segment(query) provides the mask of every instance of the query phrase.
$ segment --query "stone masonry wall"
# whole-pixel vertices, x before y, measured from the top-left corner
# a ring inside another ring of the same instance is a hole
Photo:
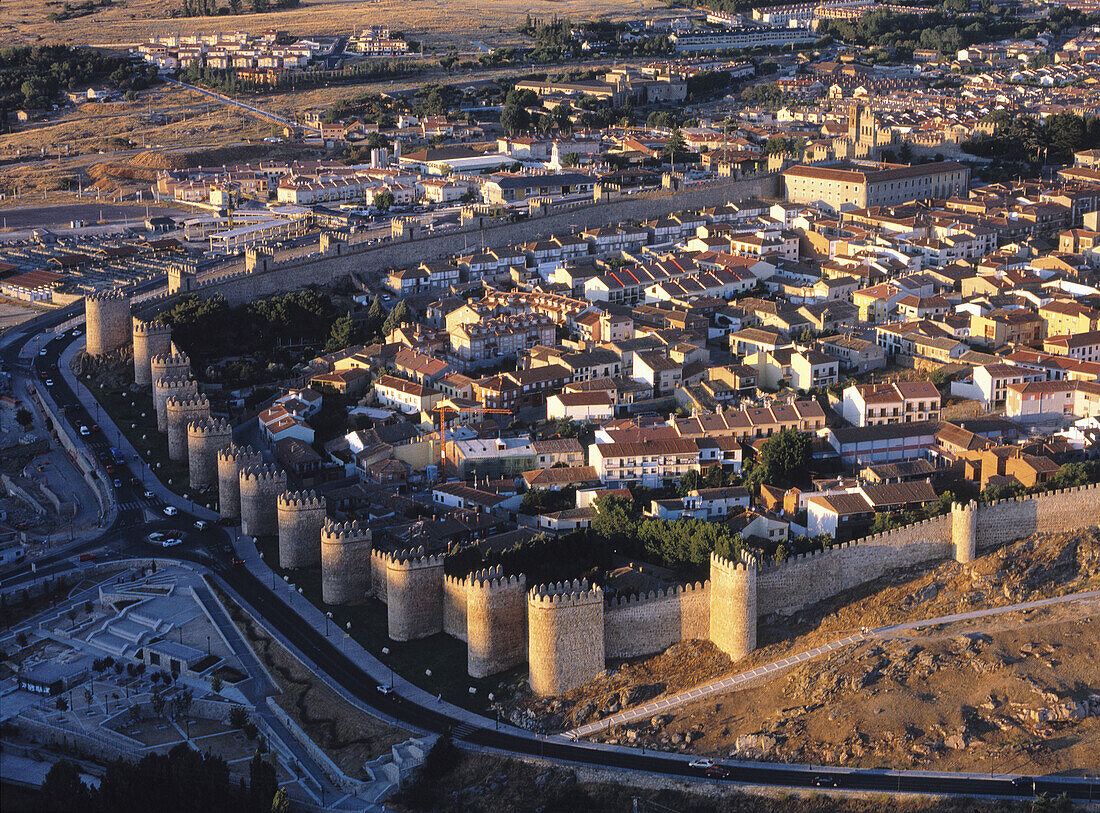
[[[955,554],[951,539],[952,525],[951,515],[943,515],[923,522],[850,542],[815,553],[792,558],[781,564],[762,568],[758,578],[758,615],[789,614],[850,588],[878,578],[891,570],[952,558]]]
[[[445,575],[443,585],[443,631],[449,635],[463,641],[467,641],[467,579]]]
[[[681,640],[704,639],[709,638],[710,610],[709,582],[679,586],[635,597],[608,601],[604,609],[604,637],[606,658],[629,658],[661,652]]]
[[[674,193],[640,195],[603,203],[592,203],[513,223],[491,225],[476,231],[459,231],[399,242],[387,241],[372,247],[345,246],[338,252],[293,259],[268,270],[236,274],[225,279],[194,287],[189,291],[203,298],[221,294],[233,305],[314,284],[327,284],[354,272],[404,267],[426,261],[441,259],[480,243],[483,235],[486,246],[518,243],[547,237],[553,234],[596,226],[605,226],[612,221],[638,221],[662,217],[676,211],[714,206],[751,198],[776,198],[779,194],[778,175],[765,175],[715,186],[688,189]]]

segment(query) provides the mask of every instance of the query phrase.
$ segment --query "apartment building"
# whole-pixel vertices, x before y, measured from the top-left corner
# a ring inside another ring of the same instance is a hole
[[[842,414],[847,421],[854,426],[860,427],[940,420],[941,396],[936,387],[929,382],[917,381],[906,381],[881,384],[851,385],[843,391]]]
[[[654,488],[661,487],[677,481],[689,471],[700,471],[700,450],[695,441],[685,438],[668,439],[638,442],[596,443],[589,446],[589,460],[603,483],[611,488],[624,487],[632,483]]]
[[[390,375],[384,375],[374,382],[373,390],[379,404],[394,408],[407,415],[417,415],[429,410],[442,400],[443,393],[420,384]]]
[[[833,166],[818,166],[798,165],[783,171],[783,178],[787,200],[794,203],[823,205],[835,211],[872,206],[898,205],[909,201],[927,198],[965,197],[969,187],[970,172],[966,165],[954,162],[938,162],[905,166],[883,164],[846,162]]]
[[[550,317],[540,314],[525,314],[516,316],[506,315],[477,322],[466,322],[458,324],[448,331],[452,352],[468,366],[476,366],[495,363],[504,358],[515,358],[523,351],[539,345],[554,344],[556,337],[556,324]]]

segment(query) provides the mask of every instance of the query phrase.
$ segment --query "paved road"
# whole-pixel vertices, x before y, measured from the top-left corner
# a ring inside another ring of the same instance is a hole
[[[420,731],[449,732],[455,739],[483,748],[576,763],[709,781],[689,765],[690,755],[644,752],[631,748],[573,741],[561,736],[544,736],[503,725],[427,697],[424,692],[398,679],[395,694],[384,695],[376,691],[377,675],[388,669],[356,646],[341,643],[288,604],[279,580],[269,587],[270,574],[246,566],[232,550],[223,528],[212,526],[201,532],[191,531],[182,545],[157,553],[209,568],[213,581],[260,615],[264,624],[316,667],[316,675],[368,710]],[[1008,797],[1030,796],[1036,792],[1068,793],[1072,798],[1087,799],[1100,791],[1088,778],[1033,778],[848,769],[802,765],[778,765],[729,761],[731,783],[811,788],[824,779],[846,789]],[[149,555],[145,534],[162,524],[188,527],[196,516],[182,509],[177,517],[151,523],[125,524],[136,515],[128,509],[119,512],[119,519],[101,537],[76,545],[52,563],[60,569],[76,567],[79,553],[101,549],[102,555],[122,558]],[[37,330],[64,322],[73,315],[64,311],[34,320],[1,339],[6,355],[17,354],[22,341]],[[5,587],[28,583],[35,577],[26,568],[8,578]],[[124,489],[119,502],[127,502]]]
[[[1100,598],[1100,589],[1064,596],[1038,600],[1000,607],[962,613],[880,627],[857,633],[749,670],[624,711],[565,732],[565,736],[574,740],[584,738],[611,727],[653,717],[670,709],[743,687],[761,678],[775,674],[840,648],[874,637],[887,637],[896,632],[968,620],[1066,603]]]

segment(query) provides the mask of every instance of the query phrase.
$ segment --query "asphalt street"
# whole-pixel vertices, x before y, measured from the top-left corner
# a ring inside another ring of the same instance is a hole
[[[568,740],[560,736],[536,737],[511,730],[501,730],[488,718],[479,726],[447,712],[448,707],[414,703],[395,694],[383,695],[376,690],[374,681],[354,664],[331,640],[301,618],[259,577],[236,559],[227,531],[215,524],[197,531],[194,517],[179,498],[176,517],[163,516],[163,506],[157,497],[145,498],[140,464],[129,458],[110,474],[119,484],[113,488],[120,507],[116,521],[100,536],[40,559],[36,575],[25,566],[0,582],[6,588],[79,566],[80,555],[94,553],[99,561],[153,556],[193,562],[209,568],[213,581],[255,608],[262,608],[264,621],[315,663],[335,683],[367,707],[415,728],[438,733],[448,732],[456,739],[495,751],[541,757],[569,763],[627,769],[707,781],[801,788],[815,787],[991,797],[1031,797],[1034,793],[1069,794],[1073,799],[1100,799],[1100,783],[1083,778],[1044,778],[850,769],[725,761],[729,778],[716,780],[689,766],[690,756]],[[35,333],[62,323],[75,315],[67,309],[21,325],[16,336],[5,337],[4,358],[15,371],[52,380],[51,394],[73,426],[87,425],[90,429],[97,423],[56,370],[57,358],[74,336],[51,341],[44,356],[34,355],[32,371],[15,367],[21,346]],[[154,547],[147,539],[151,532],[170,529],[184,531],[183,543],[171,548]],[[94,430],[86,438],[97,455],[111,447],[110,439]],[[159,518],[147,522],[146,510]]]

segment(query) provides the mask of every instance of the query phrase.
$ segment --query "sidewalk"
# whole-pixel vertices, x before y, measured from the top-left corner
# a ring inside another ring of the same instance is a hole
[[[326,625],[325,614],[279,576],[274,575],[274,592],[301,618],[335,646],[377,685],[389,684],[392,678],[395,693],[415,705],[431,709],[453,718],[456,722],[479,728],[497,728],[502,732],[540,742],[544,738],[536,733],[482,716],[438,698],[406,680],[360,646],[357,641],[332,624]],[[350,695],[292,643],[284,638],[279,631],[265,625],[265,629],[312,669],[318,677],[347,700],[372,715],[405,728],[412,728],[409,724],[397,721],[374,709],[366,706],[354,696]],[[272,581],[273,572],[262,558],[249,537],[234,534],[234,545],[239,557],[244,560],[246,567],[266,584]],[[255,608],[249,609],[262,622],[263,615]],[[239,597],[233,596],[245,606],[249,605]]]
[[[98,422],[109,438],[113,436],[127,457],[136,461],[148,476],[142,476],[145,487],[149,489],[166,505],[172,505],[197,517],[209,521],[217,521],[220,517],[217,513],[186,499],[167,488],[156,476],[125,435],[117,426],[110,415],[100,407]],[[70,366],[71,360],[84,348],[84,340],[80,339],[69,346],[61,355],[59,362],[59,371],[85,409],[94,414],[97,408],[97,400],[72,371]]]

